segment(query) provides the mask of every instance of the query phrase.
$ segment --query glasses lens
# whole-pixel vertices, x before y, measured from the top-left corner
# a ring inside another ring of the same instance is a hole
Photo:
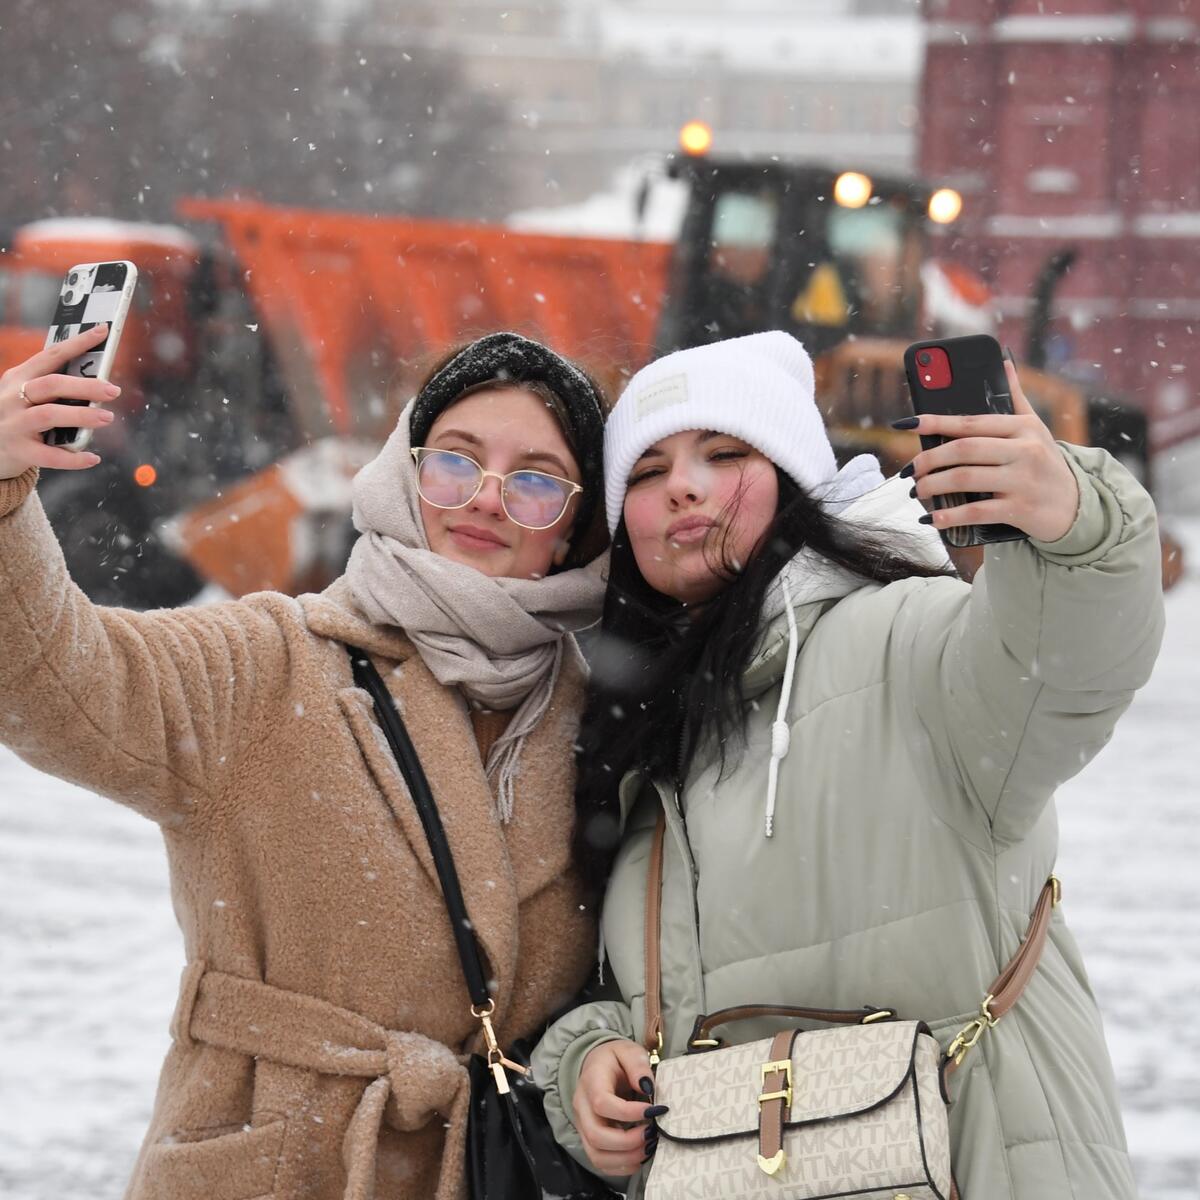
[[[419,493],[429,504],[443,508],[457,508],[466,505],[478,490],[481,478],[480,467],[470,459],[462,455],[447,451],[434,450],[423,452],[420,457],[417,480]]]
[[[503,498],[505,508],[512,520],[527,527],[535,529],[547,528],[560,518],[569,499],[568,489],[559,481],[541,472],[529,471],[519,471],[508,476]]]

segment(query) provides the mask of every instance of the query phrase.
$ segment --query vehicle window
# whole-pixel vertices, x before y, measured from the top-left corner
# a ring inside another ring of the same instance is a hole
[[[758,285],[766,276],[778,218],[778,196],[774,190],[765,188],[757,192],[729,191],[718,196],[714,211],[711,240],[710,265],[712,272],[743,286]]]
[[[836,206],[830,214],[829,241],[831,250],[855,286],[857,304],[868,327],[884,330],[903,322],[908,306],[919,293],[919,266],[921,250],[918,232],[904,211],[886,202],[855,209]]]

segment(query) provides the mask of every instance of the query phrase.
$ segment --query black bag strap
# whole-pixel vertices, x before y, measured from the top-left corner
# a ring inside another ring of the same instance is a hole
[[[476,1009],[483,1010],[491,1005],[482,959],[465,904],[458,875],[437,806],[419,758],[400,714],[378,671],[366,653],[354,647],[346,646],[356,684],[371,695],[382,729],[408,787],[424,829],[441,885],[470,998]]]

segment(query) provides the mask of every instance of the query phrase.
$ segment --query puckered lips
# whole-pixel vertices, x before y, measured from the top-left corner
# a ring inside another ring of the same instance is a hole
[[[704,541],[711,529],[715,528],[716,523],[712,518],[700,515],[691,515],[679,519],[671,523],[666,529],[666,539],[669,543],[680,546],[690,545]]]

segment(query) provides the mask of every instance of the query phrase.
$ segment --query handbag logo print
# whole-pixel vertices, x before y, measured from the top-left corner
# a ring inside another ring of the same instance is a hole
[[[784,1164],[773,1177],[760,1170],[755,1158],[756,1134],[749,1134],[707,1143],[677,1142],[662,1138],[646,1189],[646,1200],[715,1200],[726,1197],[802,1200],[807,1197],[901,1190],[913,1200],[939,1200],[949,1194],[950,1167],[948,1153],[938,1155],[937,1146],[945,1143],[945,1109],[936,1095],[925,1096],[918,1119],[916,1080],[911,1075],[899,1094],[880,1108],[839,1120],[786,1128],[783,1141]],[[668,1094],[656,1088],[656,1097],[667,1103]],[[922,1158],[922,1143],[929,1158],[928,1168]],[[919,1126],[925,1122],[927,1138],[921,1136]]]
[[[902,1192],[915,1200],[936,1200],[949,1195],[948,1133],[945,1107],[937,1093],[936,1073],[939,1052],[933,1039],[912,1022],[824,1030],[796,1037],[791,1060],[795,1094],[784,1128],[778,1168],[769,1175],[758,1161],[758,1100],[762,1065],[771,1052],[771,1039],[706,1054],[666,1060],[659,1068],[655,1098],[672,1108],[660,1121],[662,1136],[646,1189],[646,1200],[715,1200],[726,1197],[767,1197],[778,1200],[880,1191]]]

